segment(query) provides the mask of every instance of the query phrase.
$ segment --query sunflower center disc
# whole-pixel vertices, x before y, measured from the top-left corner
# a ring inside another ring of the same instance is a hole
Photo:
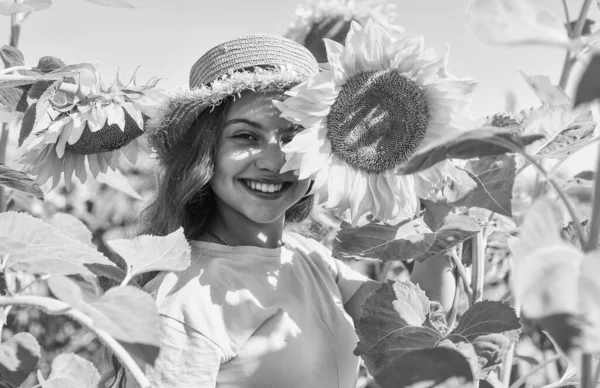
[[[407,160],[424,138],[429,118],[429,110],[423,91],[415,82],[401,75],[395,70],[383,70],[358,74],[347,80],[332,107],[327,119],[328,130],[327,136],[331,143],[333,153],[353,167],[372,173],[378,173],[390,169]]]
[[[124,132],[117,124],[108,125],[108,123],[101,129],[95,132],[91,132],[87,123],[79,140],[70,146],[67,142],[66,150],[75,154],[86,155],[113,151],[124,147],[143,133],[133,118],[125,111],[125,128]]]

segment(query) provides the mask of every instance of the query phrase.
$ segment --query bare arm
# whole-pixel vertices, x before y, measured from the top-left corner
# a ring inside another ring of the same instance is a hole
[[[445,253],[428,258],[423,262],[415,262],[411,278],[412,282],[419,285],[425,292],[430,300],[434,300],[441,303],[445,310],[449,310],[452,305],[456,285],[454,276],[452,272],[452,266]]]

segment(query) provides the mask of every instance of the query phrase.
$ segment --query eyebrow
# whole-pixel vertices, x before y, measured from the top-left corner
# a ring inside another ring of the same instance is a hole
[[[253,127],[257,129],[261,129],[263,128],[261,124],[257,122],[243,118],[236,118],[228,121],[224,124],[224,128],[230,125],[238,123],[243,123]]]

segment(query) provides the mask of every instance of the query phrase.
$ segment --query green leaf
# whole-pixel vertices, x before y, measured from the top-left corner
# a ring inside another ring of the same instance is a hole
[[[10,111],[15,111],[22,112],[26,111],[28,105],[25,91],[19,88],[4,88],[0,90],[0,104],[4,105],[10,109]]]
[[[38,372],[38,379],[42,388],[97,388],[101,380],[99,372],[91,362],[73,353],[63,353],[55,357],[51,365],[51,372],[47,379],[44,379],[40,372]]]
[[[8,68],[16,66],[21,66],[25,65],[25,60],[23,55],[20,50],[13,46],[7,45],[3,45],[0,49],[0,56],[4,64],[5,68]]]
[[[166,236],[155,236],[145,235],[139,236],[132,240],[116,240],[108,241],[107,244],[112,250],[121,256],[127,265],[127,275],[129,279],[140,274],[153,271],[181,271],[187,268],[190,264],[191,248],[184,235],[183,228],[179,228],[178,230]]]
[[[465,132],[431,146],[426,149],[412,155],[404,164],[400,166],[399,171],[404,174],[413,174],[428,168],[446,159],[469,159],[477,157],[492,156],[512,152],[514,148],[522,149],[529,144],[544,137],[545,136],[536,134],[524,136],[518,136],[508,130],[491,127]]]
[[[39,59],[38,64],[34,69],[34,70],[39,72],[43,74],[46,74],[59,69],[65,67],[66,65],[62,60],[56,57],[50,56],[44,56]]]
[[[549,77],[544,75],[529,75],[521,71],[521,73],[525,80],[540,100],[542,102],[551,106],[571,105],[572,103],[571,98],[566,93],[563,88],[557,85],[553,85]]]
[[[33,102],[27,109],[22,120],[18,142],[18,147],[22,146],[24,142],[30,135],[34,127],[36,118],[37,102]],[[5,90],[7,89],[0,89],[1,90]]]
[[[55,275],[48,278],[47,283],[49,289],[56,298],[63,301],[76,309],[81,309],[82,305],[96,301],[101,297],[101,290],[94,284],[85,281],[81,279],[75,279],[60,275]]]
[[[477,186],[471,191],[462,196],[458,201],[451,203],[455,206],[475,207],[484,208],[505,216],[512,217],[512,208],[511,204],[512,194],[516,173],[516,164],[513,155],[500,155],[502,156],[485,157],[473,161],[469,161],[466,167],[467,172],[471,178],[477,183]]]
[[[96,68],[92,64],[86,63],[79,64],[69,65],[50,72],[46,74],[32,75],[8,74],[0,75],[0,88],[12,87],[33,84],[39,81],[44,81],[61,80],[65,77],[76,76],[82,72],[87,71],[91,72],[95,75]]]
[[[596,123],[593,112],[589,106],[584,106],[574,109],[569,106],[552,106],[544,105],[525,113],[521,126],[520,135],[531,135],[538,134],[544,136],[544,140],[535,142],[526,147],[529,153],[545,158],[563,159],[592,142],[597,138],[595,134]]]
[[[95,264],[86,264],[85,267],[96,276],[100,276],[108,278],[120,283],[122,283],[126,277],[127,273],[119,267],[112,265],[109,266],[100,264]]]
[[[480,336],[491,334],[499,334],[522,329],[521,325],[514,309],[507,304],[496,301],[489,301],[485,300],[474,304],[464,313],[459,321],[457,326],[447,337],[455,342],[468,341],[472,343]]]
[[[88,0],[89,2],[104,6],[111,7],[115,7],[131,9],[135,8],[135,7],[130,1],[126,0]]]
[[[388,281],[379,289],[370,295],[363,305],[361,316],[356,326],[356,331],[360,340],[354,353],[363,357],[368,367],[372,371],[390,362],[395,358],[409,350],[432,347],[442,336],[438,331],[427,327],[421,327],[429,313],[429,302],[422,290],[417,286],[409,282],[396,282]]]
[[[427,200],[421,198],[421,204],[425,209],[423,216],[423,220],[428,227],[433,231],[437,231],[443,224],[446,217],[453,211],[455,207],[453,205],[449,205],[446,201],[442,201],[434,202]]]
[[[589,62],[587,68],[583,73],[578,84],[574,103],[575,107],[584,103],[593,101],[600,97],[600,54],[596,54]]]
[[[333,244],[333,255],[338,258],[367,258],[378,259],[383,261],[415,259],[421,261],[445,251],[478,233],[481,228],[478,222],[469,216],[450,214],[437,231],[431,231],[420,219],[393,225],[377,222],[373,222],[353,229],[349,223],[343,222]]]
[[[52,226],[61,231],[64,235],[91,247],[96,247],[92,242],[92,233],[81,220],[67,213],[55,213],[48,222]]]
[[[13,14],[30,12],[42,10],[48,8],[52,5],[52,0],[25,0],[21,2],[6,1],[0,2],[0,13],[7,15],[13,15]]]
[[[27,97],[32,100],[37,100],[41,98],[41,97],[44,93],[49,88],[56,82],[54,81],[38,81],[33,84],[30,87],[27,94]]]
[[[116,339],[129,344],[129,349],[148,363],[153,364],[159,352],[160,345],[159,315],[154,299],[147,293],[135,287],[129,286],[110,288],[99,300],[80,305],[80,310],[92,318],[94,326],[107,332]]]
[[[61,275],[78,274],[93,274],[86,268],[86,264],[102,264],[108,266],[116,266],[112,262],[95,249],[66,236],[60,231],[36,218],[24,213],[9,212],[0,214],[0,236],[3,236],[8,243],[4,246],[21,246],[25,244],[27,248],[14,251],[8,251],[9,255],[6,264],[6,270],[20,270],[35,274]]]
[[[32,195],[41,200],[45,199],[43,193],[38,185],[26,174],[22,172],[14,170],[1,163],[0,164],[0,185],[5,187]]]
[[[34,337],[28,333],[18,333],[5,342],[0,344],[0,375],[9,382],[15,386],[20,386],[25,380],[36,368],[40,355],[40,346]]]
[[[444,347],[436,347],[438,348],[416,350],[407,352],[387,366],[383,368],[374,375],[374,379],[381,388],[416,388],[420,387],[437,388],[472,388],[474,384],[474,377],[469,362],[459,351]]]
[[[494,45],[525,45],[538,44],[565,47],[570,47],[570,40],[566,28],[561,20],[543,8],[534,6],[528,2],[519,0],[476,0],[469,9],[467,16],[467,22],[471,30],[477,38],[487,44]]]

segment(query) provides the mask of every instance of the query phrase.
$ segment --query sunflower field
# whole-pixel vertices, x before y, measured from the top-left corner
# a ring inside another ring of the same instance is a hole
[[[363,360],[356,388],[479,387],[595,387],[600,384],[600,162],[600,31],[587,16],[600,2],[582,0],[574,19],[559,17],[524,0],[473,0],[464,19],[474,37],[491,46],[553,46],[565,51],[565,59],[557,86],[548,75],[522,73],[523,79],[539,99],[539,105],[523,111],[501,110],[485,117],[473,117],[468,107],[477,82],[448,73],[448,54],[439,56],[426,45],[426,37],[407,35],[395,22],[396,10],[384,0],[325,0],[300,6],[286,36],[306,46],[324,66],[321,72],[292,90],[288,99],[274,102],[284,118],[304,128],[285,147],[285,171],[295,171],[300,179],[311,179],[319,202],[310,219],[291,228],[328,246],[334,256],[384,284],[366,300],[355,326],[359,340],[353,352]],[[52,0],[0,1],[0,13],[11,19],[10,44],[0,47],[4,67],[0,74],[0,388],[112,387],[114,358],[126,368],[128,387],[151,387],[143,368],[154,363],[160,351],[159,314],[153,298],[138,285],[138,276],[155,271],[182,271],[190,265],[190,246],[181,229],[165,236],[137,235],[136,221],[156,188],[154,151],[145,140],[146,127],[168,95],[156,77],[139,84],[135,75],[104,82],[97,67],[87,62],[66,64],[58,57],[27,58],[17,46],[28,15],[52,6]],[[408,279],[415,262],[449,260],[456,283],[452,307],[446,311]],[[347,136],[347,122],[360,129],[365,116],[390,137]],[[560,168],[575,154],[591,155],[576,173],[567,176]],[[132,7],[127,0],[87,0],[99,6]]]

